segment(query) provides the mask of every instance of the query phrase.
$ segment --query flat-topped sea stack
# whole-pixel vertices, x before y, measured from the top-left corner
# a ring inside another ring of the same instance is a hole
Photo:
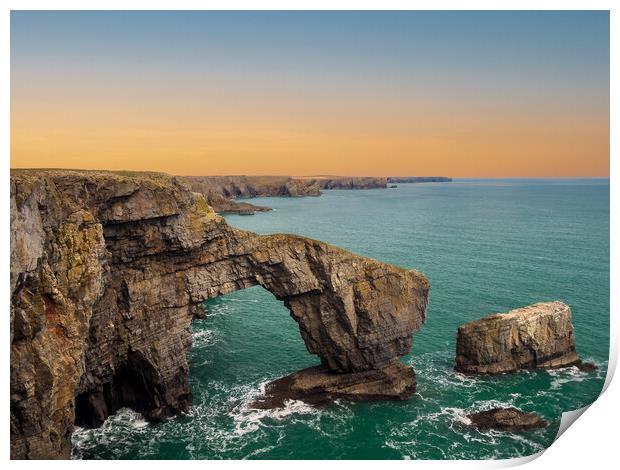
[[[20,170],[11,172],[10,247],[11,316],[10,401],[11,458],[68,458],[74,425],[97,426],[122,407],[130,407],[151,421],[160,421],[189,410],[192,401],[186,353],[191,346],[190,323],[207,299],[259,284],[287,306],[309,352],[320,358],[322,378],[315,382],[326,398],[379,399],[408,396],[416,388],[413,370],[398,361],[411,350],[412,334],[424,324],[429,288],[428,280],[420,273],[362,257],[322,242],[294,235],[263,236],[231,227],[181,178],[155,173],[54,170]],[[318,376],[302,372],[303,386],[294,388],[295,398],[316,401],[316,387],[303,388]]]
[[[458,327],[456,346],[456,371],[468,374],[494,374],[519,371],[520,369],[557,368],[577,365],[585,370],[593,366],[581,362],[576,352],[574,332],[569,305],[557,301],[535,304],[503,314],[494,314]]]

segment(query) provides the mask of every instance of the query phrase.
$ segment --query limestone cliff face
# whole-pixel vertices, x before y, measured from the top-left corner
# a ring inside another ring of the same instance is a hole
[[[310,196],[319,196],[320,192],[319,187],[311,181],[308,181],[288,176],[186,176],[185,179],[190,185],[194,191],[203,193],[204,190],[212,191],[230,199],[239,198],[266,197],[282,196],[287,197]]]
[[[516,371],[527,368],[555,368],[581,364],[575,349],[575,340],[570,307],[562,302],[539,303],[511,311],[505,314],[495,314],[466,324],[458,328],[456,348],[456,370],[464,373],[491,374]]]
[[[387,188],[386,178],[380,177],[301,177],[279,176],[188,176],[184,178],[188,183],[193,191],[201,193],[217,213],[229,213],[252,214],[256,212],[271,210],[267,207],[258,206],[244,202],[233,201],[237,198],[321,196],[321,189],[360,189]]]
[[[323,370],[346,378],[363,372],[390,371],[391,383],[410,394],[416,383],[412,372],[399,372],[398,358],[410,350],[413,333],[424,323],[429,285],[424,275],[361,257],[312,239],[287,235],[260,236],[228,226],[198,194],[191,192],[182,180],[159,174],[92,172],[50,170],[46,171],[13,171],[11,181],[11,458],[67,458],[74,422],[95,427],[122,406],[128,406],[156,421],[186,411],[191,404],[186,353],[191,344],[189,325],[204,299],[260,284],[284,302],[297,322],[308,351],[319,356]],[[356,393],[363,397],[364,386],[357,386]]]
[[[427,177],[419,176],[405,176],[403,177],[388,177],[387,180],[388,183],[419,183],[442,182],[451,182],[452,178],[448,177],[438,176],[425,176]]]
[[[316,184],[320,189],[331,190],[341,190],[366,189],[387,188],[387,179],[384,177],[347,177],[333,176],[335,177],[305,178],[302,180],[311,184]]]
[[[270,197],[284,197],[319,196],[322,190],[345,190],[387,188],[389,183],[450,182],[452,178],[444,177],[357,177],[337,176],[303,177],[279,176],[189,176],[183,177],[188,183],[193,191],[201,193],[217,213],[231,213],[248,214],[271,210],[269,207],[253,205],[246,202],[240,202],[233,200],[237,198]]]

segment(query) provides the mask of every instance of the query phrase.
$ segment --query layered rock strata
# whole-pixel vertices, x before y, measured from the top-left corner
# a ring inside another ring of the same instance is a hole
[[[219,214],[229,214],[233,213],[241,215],[253,215],[257,212],[265,212],[273,210],[270,207],[257,205],[246,202],[236,201],[232,199],[229,199],[220,194],[206,188],[202,188],[198,193],[202,194],[209,205]],[[195,187],[200,185],[192,185]]]
[[[183,176],[194,192],[202,194],[213,209],[218,213],[227,213],[250,214],[272,210],[268,207],[255,205],[245,202],[234,201],[238,198],[319,196],[322,190],[344,189],[345,190],[387,188],[389,183],[403,182],[410,183],[433,182],[451,182],[451,178],[441,177],[373,177],[320,176],[306,177],[277,176]]]
[[[160,174],[28,170],[11,172],[11,458],[68,458],[73,424],[96,426],[121,407],[129,406],[154,422],[188,410],[191,404],[186,353],[191,344],[189,324],[205,299],[259,284],[288,306],[309,352],[319,356],[322,370],[340,378],[325,388],[331,395],[347,393],[342,383],[352,380],[352,395],[382,397],[416,387],[412,370],[397,361],[411,349],[412,335],[424,323],[429,287],[424,275],[357,256],[316,240],[290,235],[261,236],[230,227],[216,214],[201,195],[191,192],[183,180]]]
[[[302,180],[312,184],[316,184],[320,189],[329,190],[343,190],[366,189],[378,189],[387,187],[387,181],[385,177],[345,177],[336,176],[332,177],[307,177]]]
[[[430,176],[426,177],[414,176],[406,176],[404,177],[388,177],[387,180],[388,183],[418,183],[441,182],[451,182],[452,178],[448,177],[438,176]]]
[[[201,193],[217,213],[228,213],[251,214],[271,210],[269,207],[252,205],[246,202],[235,201],[236,198],[272,197],[288,197],[317,196],[321,195],[321,189],[361,189],[386,188],[386,178],[378,177],[301,177],[279,176],[189,176],[183,177],[189,184],[193,191]]]
[[[567,367],[574,365],[586,368],[590,366],[582,363],[576,352],[574,331],[571,319],[571,311],[568,305],[561,302],[536,303],[526,307],[513,310],[505,314],[494,314],[458,327],[456,346],[456,370],[463,373],[474,374],[493,374],[516,371],[522,369]]]
[[[193,191],[202,192],[205,188],[228,198],[276,197],[278,196],[287,197],[310,196],[316,196],[320,195],[320,188],[311,181],[296,178],[289,176],[242,176],[187,176],[182,178],[188,181]]]

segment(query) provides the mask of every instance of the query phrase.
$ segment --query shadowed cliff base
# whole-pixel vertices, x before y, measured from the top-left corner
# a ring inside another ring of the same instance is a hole
[[[50,170],[24,170],[11,172],[11,458],[68,458],[74,422],[94,427],[125,405],[155,422],[189,410],[191,402],[186,354],[191,345],[189,325],[204,300],[259,284],[284,303],[296,321],[308,352],[319,356],[322,370],[329,370],[330,377],[370,378],[355,383],[357,397],[405,395],[416,385],[412,369],[396,362],[411,349],[412,334],[424,324],[430,283],[421,273],[380,263],[315,240],[291,235],[261,236],[230,227],[198,194],[192,192],[182,179],[156,173]],[[377,376],[388,370],[392,376],[376,394]],[[345,393],[337,383],[328,393]]]

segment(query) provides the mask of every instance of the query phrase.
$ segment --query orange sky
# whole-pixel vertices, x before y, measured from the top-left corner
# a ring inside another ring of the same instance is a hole
[[[538,16],[459,16],[449,21],[440,12],[424,18],[411,14],[355,15],[340,18],[280,15],[260,20],[221,13],[216,22],[209,14],[135,16],[84,14],[67,15],[12,15],[11,168],[40,167],[147,170],[183,175],[255,174],[260,175],[442,175],[454,177],[609,177],[609,85],[607,16],[599,15]]]
[[[63,105],[54,102],[33,106],[13,106],[11,138],[11,167],[63,167],[70,168],[151,170],[183,175],[265,174],[312,175],[320,174],[363,175],[444,175],[456,177],[534,177],[609,176],[609,129],[607,120],[594,117],[521,116],[480,110],[476,116],[454,107],[434,116],[423,110],[413,110],[403,115],[395,115],[384,109],[366,109],[363,122],[355,115],[334,116],[329,110],[309,117],[291,110],[290,115],[253,115],[249,109],[215,117],[211,115],[195,116],[186,110],[129,103],[94,103]]]

